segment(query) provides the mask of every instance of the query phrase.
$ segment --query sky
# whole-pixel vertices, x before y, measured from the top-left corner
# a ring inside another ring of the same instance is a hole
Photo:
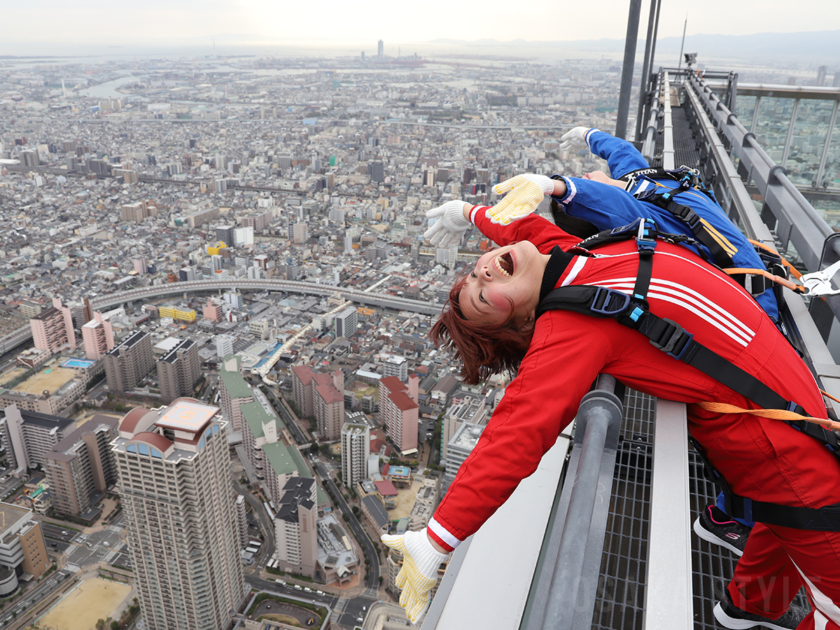
[[[629,0],[566,1],[540,0],[457,2],[450,0],[424,0],[417,2],[370,0],[317,0],[305,2],[282,0],[136,0],[132,3],[109,0],[0,0],[0,16],[4,25],[2,54],[14,54],[14,44],[95,44],[111,46],[142,43],[159,44],[216,38],[221,42],[245,41],[270,45],[350,45],[374,51],[379,38],[391,46],[442,39],[481,40],[573,41],[605,38],[623,39],[626,34]],[[681,36],[688,9],[688,34],[741,35],[770,32],[804,32],[840,29],[840,3],[836,0],[713,0],[687,3],[663,0],[658,37]],[[644,37],[650,0],[642,0],[640,37]]]

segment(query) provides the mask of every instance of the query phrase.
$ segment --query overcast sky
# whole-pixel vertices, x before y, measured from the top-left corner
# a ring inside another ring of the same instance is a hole
[[[555,41],[625,37],[629,0],[562,1],[540,0],[457,2],[450,0],[391,1],[375,0],[136,0],[127,3],[110,0],[0,0],[4,43],[95,43],[106,45],[212,37],[224,34],[254,36],[267,43],[300,45],[307,43],[365,44],[365,48],[374,49],[376,40],[383,39],[388,44],[431,41],[440,38],[472,40],[477,39]],[[688,9],[688,34],[740,35],[767,32],[795,32],[840,29],[840,2],[836,0],[705,0],[699,2],[663,1],[659,37],[680,36]],[[643,0],[640,33],[643,38],[650,0]]]

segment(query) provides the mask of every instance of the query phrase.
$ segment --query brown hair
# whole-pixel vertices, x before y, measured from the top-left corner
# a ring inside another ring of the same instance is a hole
[[[465,273],[454,283],[440,317],[431,329],[430,337],[437,346],[454,350],[456,362],[460,362],[460,375],[467,384],[476,384],[504,370],[515,372],[528,349],[534,330],[534,323],[530,322],[523,325],[517,325],[513,320],[513,308],[510,317],[500,324],[483,324],[465,319],[460,306],[460,293],[464,285],[468,274]]]

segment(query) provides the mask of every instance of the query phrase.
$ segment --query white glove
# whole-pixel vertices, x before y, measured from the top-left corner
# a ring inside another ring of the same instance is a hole
[[[403,555],[403,564],[396,578],[396,586],[402,590],[399,602],[404,609],[410,621],[415,625],[425,613],[429,604],[429,593],[437,581],[438,566],[448,558],[449,554],[438,552],[431,544],[427,535],[427,527],[417,532],[408,531],[403,535],[384,535],[380,538],[385,545],[398,551]]]
[[[561,143],[558,149],[563,150],[576,151],[588,147],[586,140],[586,135],[590,128],[584,127],[575,127],[561,137]]]
[[[517,219],[532,213],[543,199],[545,194],[550,194],[554,189],[554,181],[544,175],[530,174],[522,174],[495,185],[492,189],[498,194],[508,193],[501,202],[486,212],[487,216],[495,223],[506,225]]]
[[[458,241],[471,226],[471,222],[462,215],[465,202],[458,200],[452,200],[439,207],[426,211],[426,217],[430,219],[437,218],[436,223],[423,234],[424,238],[429,239],[432,245],[438,247],[445,247],[451,243]]]

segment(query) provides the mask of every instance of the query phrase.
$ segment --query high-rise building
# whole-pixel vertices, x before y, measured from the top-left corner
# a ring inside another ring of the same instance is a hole
[[[314,410],[312,380],[315,374],[309,366],[292,366],[291,370],[292,374],[292,380],[293,398],[299,414],[304,417],[314,417]]]
[[[239,543],[241,548],[244,548],[248,546],[249,539],[247,515],[245,497],[243,495],[236,493],[235,504],[237,523],[237,529],[239,536]]]
[[[178,398],[184,396],[189,397],[193,395],[193,386],[201,375],[201,364],[197,345],[192,339],[184,339],[157,361],[157,370],[161,397],[164,403],[169,403]]]
[[[69,308],[63,306],[60,298],[53,298],[53,307],[41,312],[30,319],[30,323],[34,345],[38,349],[47,350],[54,353],[67,347],[72,350],[76,348],[76,341],[72,316]]]
[[[418,418],[419,406],[416,400],[416,388],[413,399],[410,389],[396,377],[390,375],[379,380],[379,395],[380,419],[387,429],[387,433],[397,448],[403,453],[416,450],[418,442]]]
[[[349,338],[356,331],[358,322],[357,315],[357,311],[355,306],[350,306],[345,309],[336,315],[335,319],[336,333],[337,337]]]
[[[126,338],[118,345],[104,355],[105,370],[109,390],[116,393],[124,392],[135,388],[142,378],[146,376],[154,367],[154,361],[150,335],[143,331],[137,331]]]
[[[115,417],[97,414],[58,443],[45,456],[46,462],[44,467],[52,496],[55,512],[91,522],[101,511],[93,508],[105,495],[108,489],[116,483],[117,474],[110,443],[118,434],[117,427],[119,423]]]
[[[0,595],[6,596],[14,592],[19,585],[18,576],[29,575],[28,579],[38,579],[45,574],[51,563],[47,551],[40,523],[34,519],[32,511],[7,503],[0,503],[0,564],[5,565],[0,575]]]
[[[242,406],[254,402],[253,392],[241,375],[239,357],[227,354],[221,364],[219,374],[219,389],[220,397],[219,402],[232,430],[238,432],[242,430]]]
[[[297,244],[302,244],[309,238],[308,229],[308,223],[301,221],[290,225],[290,238]]]
[[[370,176],[372,181],[379,183],[384,182],[384,166],[382,162],[378,161],[370,164],[369,169]]]
[[[836,87],[834,88],[840,87],[840,70],[838,70],[834,75],[832,83],[832,87]]]
[[[394,376],[398,378],[403,382],[406,382],[408,375],[408,363],[405,357],[397,355],[390,355],[384,362],[382,366],[383,376]]]
[[[20,153],[20,160],[23,166],[28,167],[35,167],[39,166],[40,162],[38,151],[34,150],[27,150]]]
[[[230,335],[222,334],[216,336],[214,339],[216,349],[216,353],[219,358],[223,358],[233,354],[236,338]]]
[[[72,430],[73,420],[58,416],[49,415],[27,410],[20,409],[13,404],[5,408],[0,419],[0,438],[10,465],[17,471],[26,472],[27,468],[34,468],[45,463],[45,456]]]
[[[366,423],[353,423],[349,422],[344,424],[341,431],[342,447],[342,480],[345,486],[351,489],[355,488],[357,483],[367,478],[367,472],[368,458],[370,454],[370,426]]]
[[[383,40],[378,40],[377,49],[377,55],[380,59],[384,57],[384,44]]]
[[[827,66],[823,65],[818,67],[818,71],[815,85],[821,87],[825,85],[825,83],[827,72]]]
[[[145,625],[151,630],[191,629],[224,630],[230,623],[229,611],[238,609],[248,590],[243,578],[234,495],[231,488],[231,463],[223,420],[219,416],[220,409],[183,398],[170,406],[155,410],[133,409],[123,419],[113,449],[119,473],[118,489],[125,514],[135,580]]]
[[[211,297],[208,300],[203,309],[203,316],[204,318],[213,322],[218,322],[222,320],[223,312],[223,307],[220,299]]]
[[[312,382],[313,392],[312,397],[318,431],[324,440],[333,441],[339,439],[342,425],[344,421],[344,405],[343,386],[339,389],[332,376],[327,374],[316,374]],[[340,371],[342,383],[344,375]]]
[[[444,491],[448,489],[461,466],[477,444],[485,427],[480,425],[464,422],[457,430],[447,446],[446,470],[443,481]]]
[[[264,446],[278,441],[278,430],[276,418],[269,413],[260,402],[255,401],[250,403],[242,404],[240,408],[242,416],[242,442],[255,474],[261,483],[266,483],[267,474],[266,470],[265,455],[263,451]]]
[[[275,518],[275,533],[276,545],[275,558],[279,563],[281,570],[294,572],[309,577],[314,577],[317,566],[318,554],[317,510],[316,486],[313,479],[298,476],[289,478],[285,485]]]
[[[97,311],[93,315],[93,319],[82,326],[82,334],[86,357],[92,360],[98,360],[106,353],[114,348],[115,344],[114,337],[113,328],[110,322],[107,318],[103,317],[102,313]]]
[[[22,315],[27,318],[32,318],[44,311],[45,305],[41,300],[35,299],[22,299],[19,303],[19,307]]]
[[[217,226],[215,229],[216,240],[221,241],[227,245],[232,245],[234,238],[234,231],[235,227],[231,225],[225,225],[223,226]]]

